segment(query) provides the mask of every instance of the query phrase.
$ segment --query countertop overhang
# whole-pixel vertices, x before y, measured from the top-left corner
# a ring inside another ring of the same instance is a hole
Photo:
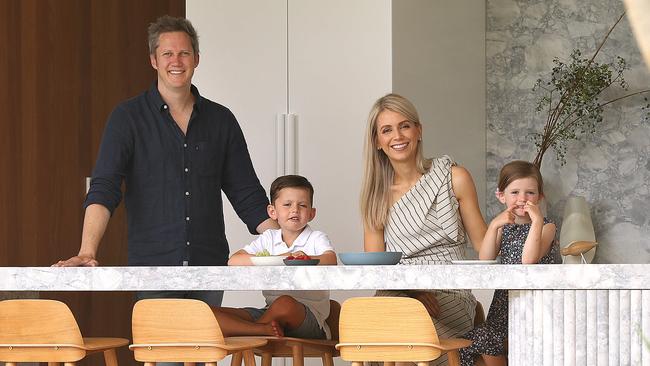
[[[365,290],[392,289],[562,289],[650,289],[650,264],[565,264],[559,265],[405,265],[383,266],[269,266],[147,267],[0,267],[0,291],[131,291],[164,290]]]

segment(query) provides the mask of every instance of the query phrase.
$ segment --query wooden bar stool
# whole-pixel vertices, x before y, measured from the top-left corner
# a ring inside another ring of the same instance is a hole
[[[323,366],[333,366],[333,357],[338,357],[339,353],[335,346],[338,342],[340,304],[334,300],[330,300],[330,314],[326,320],[331,332],[331,340],[315,339],[307,339],[287,337],[258,337],[269,341],[266,345],[253,349],[256,355],[261,356],[262,362],[262,366],[271,366],[273,357],[292,357],[293,366],[304,366],[304,358],[311,357],[316,357],[322,359]],[[231,366],[241,366],[242,353],[232,355]]]
[[[340,343],[335,346],[340,352],[342,359],[352,362],[352,366],[362,366],[364,361],[379,361],[392,366],[395,362],[414,362],[421,366],[425,366],[442,355],[447,353],[450,366],[460,365],[458,350],[471,345],[471,341],[457,338],[443,339],[438,338],[435,326],[423,304],[415,299],[403,297],[361,297],[349,299],[343,303],[341,313],[339,326]]]
[[[56,365],[62,362],[66,365],[73,365],[87,355],[98,352],[103,352],[106,366],[117,366],[116,348],[128,345],[129,340],[121,338],[92,338],[82,337],[81,333],[74,317],[67,305],[59,301],[39,299],[29,300],[8,300],[0,301],[0,361],[6,362],[6,366],[14,366],[19,362],[47,362],[51,365]]]
[[[210,307],[202,301],[189,299],[146,299],[136,302],[133,311],[132,322],[133,344],[128,347],[134,351],[134,356],[137,361],[144,362],[146,366],[153,366],[158,362],[184,362],[187,366],[197,362],[204,362],[208,366],[217,366],[216,362],[233,353],[242,352],[245,366],[255,366],[253,348],[264,346],[268,342],[264,339],[246,338],[242,337],[234,338],[224,338],[218,323]]]

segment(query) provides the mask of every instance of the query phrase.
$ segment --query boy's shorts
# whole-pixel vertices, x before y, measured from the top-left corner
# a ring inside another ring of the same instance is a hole
[[[285,329],[285,336],[290,337],[308,339],[326,339],[326,334],[319,324],[314,315],[308,307],[302,304],[305,308],[305,318],[300,326],[294,329]],[[269,308],[261,308],[245,307],[244,309],[251,315],[254,321],[257,321],[264,313]]]

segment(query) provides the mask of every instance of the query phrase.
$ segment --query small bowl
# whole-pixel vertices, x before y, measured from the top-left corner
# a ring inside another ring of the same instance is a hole
[[[299,266],[312,265],[316,265],[321,261],[318,259],[284,259],[283,261],[285,265],[290,266]]]
[[[249,258],[251,258],[251,262],[256,266],[280,266],[284,265],[283,260],[286,257],[280,256],[253,256]]]
[[[393,265],[399,263],[402,256],[402,252],[358,252],[356,253],[338,253],[339,257],[342,263],[348,265]]]

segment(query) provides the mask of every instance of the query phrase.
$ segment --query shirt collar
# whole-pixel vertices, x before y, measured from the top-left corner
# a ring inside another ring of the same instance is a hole
[[[149,91],[150,101],[155,108],[161,112],[166,110],[166,102],[162,98],[159,91],[157,87],[158,83],[156,79],[151,85]],[[195,96],[195,101],[194,108],[200,111],[201,107],[203,103],[203,99],[199,92],[197,88],[192,84],[190,92]]]
[[[303,247],[306,243],[312,231],[309,225],[306,225],[304,229],[294,241],[292,245],[288,249],[296,247]],[[282,240],[282,236],[281,229],[273,231],[273,245],[281,245],[286,246],[286,243]]]

